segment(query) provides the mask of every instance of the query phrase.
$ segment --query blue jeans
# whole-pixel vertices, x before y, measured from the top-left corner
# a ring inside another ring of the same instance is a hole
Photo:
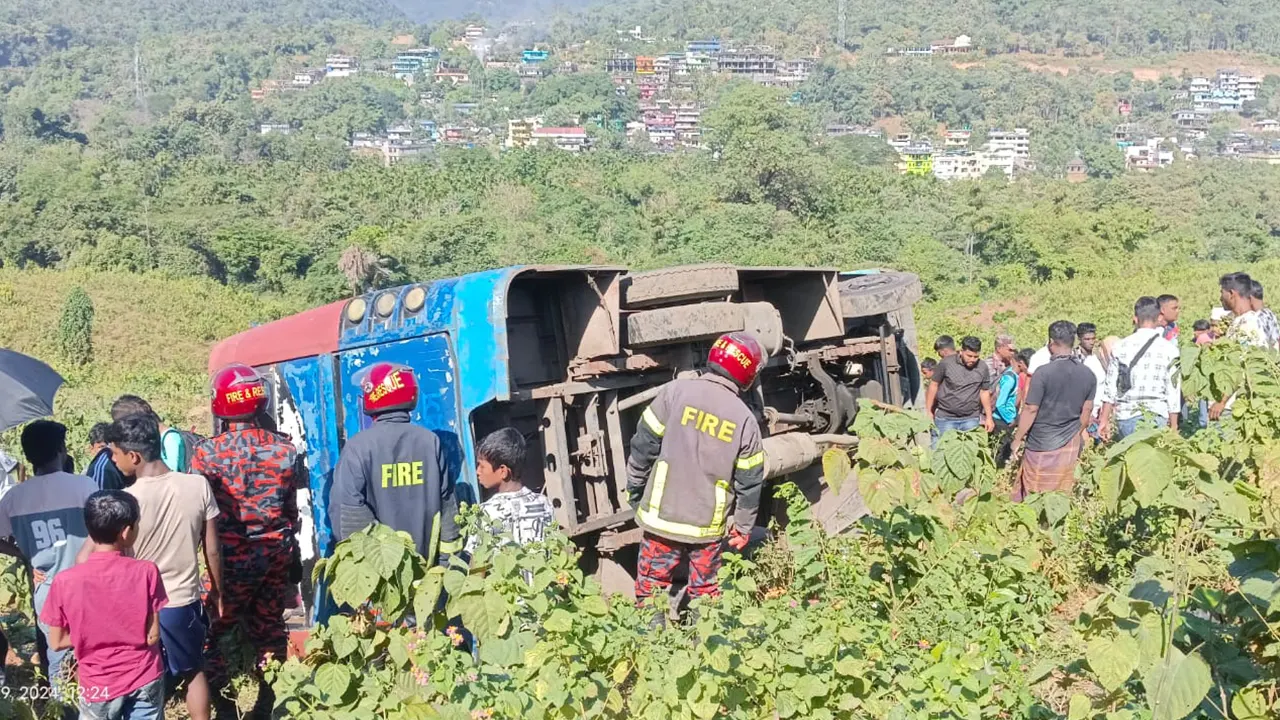
[[[1117,428],[1120,440],[1134,433],[1138,428],[1145,416],[1136,416],[1136,417],[1125,419],[1117,419]],[[1151,420],[1157,428],[1168,428],[1168,416],[1161,416],[1159,417],[1152,417]]]
[[[974,417],[959,419],[945,418],[935,416],[934,421],[935,428],[932,433],[933,446],[936,448],[937,443],[940,437],[948,431],[965,432],[978,428],[981,422],[981,418],[976,416]]]
[[[82,702],[80,706],[80,720],[162,720],[164,705],[164,678],[163,673],[158,679],[126,695],[104,702]]]

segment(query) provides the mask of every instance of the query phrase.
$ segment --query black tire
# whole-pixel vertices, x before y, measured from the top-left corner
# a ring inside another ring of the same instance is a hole
[[[690,265],[630,274],[622,280],[623,305],[624,309],[640,309],[710,298],[724,298],[739,291],[738,269],[729,265]]]
[[[909,308],[922,298],[922,289],[919,277],[911,273],[893,272],[884,272],[875,274],[861,275],[841,281],[839,286],[842,310],[846,321],[855,318],[875,316],[888,313],[901,308]]]
[[[675,307],[648,310],[632,314],[626,318],[627,341],[629,347],[636,348],[714,338],[724,333],[743,330],[743,310],[741,305],[730,303],[699,303]]]

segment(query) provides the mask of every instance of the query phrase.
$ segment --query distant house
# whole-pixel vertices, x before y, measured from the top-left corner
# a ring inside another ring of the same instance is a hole
[[[637,72],[637,63],[635,58],[625,54],[619,53],[606,60],[604,65],[605,71],[611,74],[632,74]]]
[[[508,135],[504,145],[509,148],[522,148],[530,146],[533,140],[533,132],[541,127],[541,118],[537,117],[508,120]]]
[[[460,85],[469,83],[469,74],[464,70],[460,68],[453,68],[440,64],[436,69],[434,76],[435,82],[449,82],[453,85]]]
[[[1087,178],[1088,170],[1087,166],[1078,153],[1066,166],[1066,178],[1068,182],[1075,183],[1084,182]]]
[[[1263,119],[1253,122],[1252,127],[1254,131],[1258,132],[1271,133],[1280,132],[1280,121],[1273,119]]]
[[[303,70],[294,74],[292,81],[293,88],[308,88],[318,83],[326,76],[326,70]]]
[[[956,150],[968,148],[971,139],[972,131],[968,128],[963,129],[947,130],[944,139],[944,146],[946,150]]]
[[[953,39],[945,40],[940,43],[929,47],[933,54],[966,54],[972,52],[973,48],[972,42],[970,37],[966,35],[959,35]]]
[[[266,135],[275,134],[288,135],[292,133],[292,127],[286,123],[262,123],[260,126],[260,135]]]
[[[325,77],[334,78],[349,77],[358,74],[358,61],[355,57],[334,55],[326,58],[325,69]]]
[[[531,143],[535,146],[549,145],[565,151],[578,152],[590,148],[590,139],[583,127],[546,127],[534,129],[531,134]]]
[[[1135,144],[1125,148],[1125,155],[1126,169],[1147,172],[1170,165],[1175,161],[1173,152],[1162,147],[1163,138],[1151,138],[1140,144]]]
[[[898,168],[901,173],[909,175],[927,176],[933,174],[933,149],[930,143],[922,142],[913,144],[900,151]]]

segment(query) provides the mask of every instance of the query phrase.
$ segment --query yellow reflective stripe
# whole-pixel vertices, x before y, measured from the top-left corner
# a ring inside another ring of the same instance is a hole
[[[723,534],[725,523],[725,512],[728,504],[729,496],[729,485],[728,481],[722,480],[716,482],[715,491],[716,503],[713,512],[711,523],[708,529],[710,535],[718,535]]]
[[[439,511],[433,516],[430,540],[427,549],[427,559],[428,565],[434,565],[437,557],[437,551],[440,546],[439,542],[440,530],[440,521],[441,515]]]
[[[765,459],[765,453],[762,451],[745,458],[741,458],[736,461],[736,468],[742,470],[750,470],[762,464]]]
[[[660,437],[664,436],[665,432],[665,425],[658,419],[651,406],[646,408],[641,417],[645,422],[656,435]]]
[[[661,518],[659,512],[660,504],[667,477],[667,463],[660,461],[655,466],[654,486],[649,503],[637,510],[637,519],[653,530],[686,537],[698,538],[717,537],[723,535],[725,524],[725,514],[729,500],[729,482],[722,480],[717,482],[715,488],[715,505],[710,525],[704,527],[671,521]]]
[[[450,542],[441,542],[439,546],[439,553],[446,553],[450,554],[459,552],[463,549],[463,544],[461,538],[458,539]]]

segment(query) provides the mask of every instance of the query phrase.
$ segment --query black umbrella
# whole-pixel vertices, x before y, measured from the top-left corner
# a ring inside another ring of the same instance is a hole
[[[12,350],[0,348],[0,431],[12,428],[32,420],[52,415],[54,397],[64,379],[48,365],[36,359]]]

